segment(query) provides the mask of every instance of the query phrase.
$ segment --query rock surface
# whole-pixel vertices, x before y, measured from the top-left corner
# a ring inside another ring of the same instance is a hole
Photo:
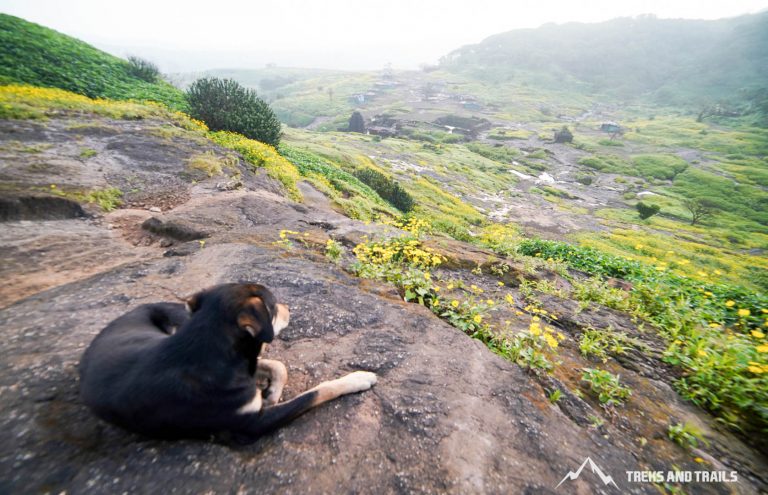
[[[418,305],[405,303],[390,286],[353,277],[316,251],[331,234],[347,245],[378,228],[343,217],[306,184],[300,186],[312,200],[300,205],[282,197],[279,186],[262,174],[248,173],[241,162],[242,188],[221,191],[221,177],[191,182],[184,164],[190,155],[204,150],[224,154],[222,149],[179,136],[168,142],[153,130],[164,124],[98,120],[97,125],[53,119],[49,123],[0,122],[1,140],[50,145],[41,155],[24,155],[5,148],[0,176],[11,199],[52,183],[86,187],[115,185],[127,192],[125,208],[105,215],[57,220],[24,218],[2,224],[0,247],[3,251],[0,323],[4,335],[0,354],[0,493],[618,493],[588,469],[556,490],[558,483],[589,457],[616,482],[621,493],[659,493],[653,483],[627,483],[627,470],[739,470],[739,483],[692,484],[684,488],[692,493],[761,493],[768,489],[766,460],[675,395],[661,375],[646,377],[654,363],[639,361],[637,372],[612,363],[637,388],[647,422],[628,426],[624,417],[595,428],[588,417],[599,409],[563,386],[578,365],[578,353],[564,345],[562,373],[540,378],[503,359]],[[76,365],[89,341],[111,320],[143,302],[174,301],[215,283],[250,280],[269,286],[291,308],[292,322],[265,354],[286,364],[290,373],[285,398],[355,369],[378,373],[380,382],[370,391],[342,398],[310,412],[279,431],[243,448],[198,441],[165,442],[138,437],[95,419],[78,399]],[[639,443],[638,430],[668,423],[670,413],[704,424],[714,441],[706,469],[658,432]],[[469,270],[491,255],[446,240],[441,244],[454,262],[445,270]],[[566,321],[562,328],[572,334],[604,317],[633,336],[633,323],[598,309]],[[291,248],[278,240],[282,228],[302,232]],[[84,162],[76,158],[80,145],[97,150],[99,155]],[[565,397],[555,406],[545,392],[562,387]],[[570,301],[550,301],[565,314]],[[477,284],[492,291],[492,283],[477,275]],[[44,177],[35,176],[33,162],[47,171]],[[161,204],[161,214],[144,208]],[[50,163],[68,163],[62,170]]]

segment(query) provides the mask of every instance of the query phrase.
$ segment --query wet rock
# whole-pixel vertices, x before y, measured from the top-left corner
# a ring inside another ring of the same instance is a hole
[[[81,169],[77,178],[61,176],[54,179],[114,184],[129,193],[128,201],[162,207],[164,217],[147,219],[147,210],[113,212],[104,223],[76,220],[6,222],[0,232],[3,253],[0,322],[4,337],[0,345],[0,493],[339,493],[553,493],[565,474],[590,458],[617,481],[623,493],[658,493],[654,485],[621,483],[626,469],[702,469],[690,455],[664,437],[668,418],[699,418],[714,446],[706,451],[720,462],[743,473],[738,489],[747,494],[766,490],[765,461],[731,435],[709,427],[701,412],[677,399],[670,387],[610,362],[637,393],[631,401],[661,417],[646,418],[639,414],[596,428],[588,421],[596,406],[565,387],[565,378],[541,379],[506,360],[417,305],[404,303],[392,286],[353,277],[317,253],[330,232],[345,245],[357,244],[366,236],[398,235],[394,229],[367,226],[340,215],[317,195],[311,204],[299,205],[279,195],[281,187],[262,173],[243,171],[243,189],[220,191],[212,181],[191,187],[182,177],[187,157],[209,146],[183,137],[170,143],[146,131],[153,122],[125,122],[91,118],[87,123],[119,130],[84,132],[84,145],[98,150],[103,171]],[[79,401],[76,366],[87,344],[109,321],[142,303],[179,300],[209,285],[238,281],[257,281],[270,287],[291,309],[291,323],[267,349],[265,357],[283,361],[290,370],[285,399],[358,368],[376,371],[380,380],[372,390],[323,405],[251,445],[231,445],[228,439],[166,442],[139,437],[97,420]],[[498,278],[486,276],[491,266],[506,263],[507,288],[520,276],[530,276],[516,264],[470,245],[437,238],[428,243],[449,257],[452,271],[485,267],[475,283],[498,288]],[[654,349],[654,341],[623,316],[600,307],[578,313],[572,301],[541,299],[545,307],[561,316],[563,330],[576,336],[586,325],[610,325]],[[72,141],[71,122],[53,119],[46,123],[0,124],[0,131],[19,128],[13,139],[47,139],[57,147]],[[572,487],[579,493],[612,493],[587,471]],[[174,241],[169,249],[134,242],[136,232]],[[275,242],[283,228],[302,232],[291,248]],[[648,428],[649,447],[638,447],[635,422]],[[687,486],[694,493],[720,493],[723,484]],[[557,386],[564,396],[553,406],[545,395]],[[174,198],[167,204],[158,200],[166,191]],[[640,358],[628,361],[645,374]],[[568,360],[565,372],[584,363]],[[571,357],[564,341],[563,360]]]
[[[66,198],[54,196],[20,196],[18,197],[12,197],[0,198],[0,222],[32,220],[52,220],[67,219],[85,217],[86,214],[80,204],[75,201]]]
[[[153,217],[144,221],[140,227],[145,230],[159,236],[181,241],[187,241],[203,239],[209,237],[208,233],[198,230],[186,225],[170,221],[165,222],[155,217]]]

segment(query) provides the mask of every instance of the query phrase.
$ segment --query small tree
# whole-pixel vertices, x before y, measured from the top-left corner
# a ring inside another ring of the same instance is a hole
[[[138,78],[148,82],[153,83],[159,79],[160,73],[159,68],[153,63],[139,57],[134,56],[130,56],[127,58],[128,62],[128,69],[130,74]]]
[[[378,193],[380,197],[404,213],[410,212],[415,205],[414,201],[410,194],[401,187],[398,182],[375,170],[370,168],[363,168],[354,172],[354,176]]]
[[[636,204],[636,208],[638,212],[641,219],[645,219],[649,218],[654,215],[658,214],[660,211],[660,205],[649,205],[641,201]]]
[[[349,132],[365,133],[365,123],[364,119],[362,115],[359,111],[354,111],[349,120],[349,126],[348,128]]]
[[[571,143],[573,140],[573,133],[569,130],[567,126],[563,126],[559,131],[554,131],[554,141],[557,143]]]
[[[683,205],[691,214],[691,225],[695,225],[705,218],[710,217],[715,214],[715,205],[711,202],[705,199],[694,198],[683,200]]]
[[[197,79],[189,88],[186,94],[191,116],[205,122],[212,131],[226,130],[239,133],[246,137],[257,140],[276,147],[279,143],[282,134],[281,124],[267,103],[258,98],[254,90],[245,88],[235,81],[230,79],[220,79],[212,77]]]

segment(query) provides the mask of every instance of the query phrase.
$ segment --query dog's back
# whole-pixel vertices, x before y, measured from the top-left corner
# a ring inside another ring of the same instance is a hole
[[[136,402],[147,395],[148,390],[136,390],[147,384],[146,380],[136,379],[140,376],[152,375],[153,371],[146,368],[156,362],[154,355],[162,352],[163,342],[189,319],[189,313],[182,304],[160,303],[140,306],[110,323],[94,340],[84,354],[79,367],[80,375],[80,390],[83,401],[99,416],[114,423],[123,424],[132,418],[125,418],[127,411],[136,410],[142,405]],[[162,380],[163,376],[156,376],[157,380]]]

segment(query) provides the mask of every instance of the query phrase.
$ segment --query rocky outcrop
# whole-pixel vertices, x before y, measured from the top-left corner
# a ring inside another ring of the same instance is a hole
[[[223,150],[183,135],[168,141],[153,130],[164,123],[99,121],[101,132],[85,133],[73,123],[55,119],[45,124],[1,122],[0,138],[51,145],[42,155],[23,155],[0,178],[18,191],[54,183],[71,187],[116,186],[126,192],[123,209],[93,217],[5,222],[0,237],[4,258],[0,327],[5,332],[0,350],[0,492],[7,493],[490,493],[617,493],[589,470],[555,490],[568,471],[576,471],[587,456],[617,483],[621,493],[659,493],[653,484],[627,482],[626,470],[703,469],[691,456],[666,438],[663,428],[671,417],[699,422],[713,441],[706,469],[739,470],[739,484],[693,484],[685,488],[700,493],[758,493],[766,489],[766,462],[740,440],[716,427],[704,414],[679,399],[661,376],[649,377],[613,361],[609,364],[637,390],[627,414],[612,419],[568,381],[581,365],[576,343],[563,344],[561,371],[540,377],[502,358],[420,306],[406,303],[391,286],[354,277],[324,257],[322,247],[330,235],[351,246],[364,235],[387,235],[383,229],[346,218],[316,195],[305,205],[285,199],[276,183],[239,165],[243,187],[221,192],[219,176],[193,183],[185,167],[188,156],[201,150],[223,154]],[[157,441],[133,435],[95,419],[79,400],[76,367],[84,348],[106,323],[141,303],[176,300],[212,284],[250,279],[268,286],[291,307],[292,323],[266,351],[267,357],[284,361],[290,373],[285,398],[355,369],[378,373],[380,382],[368,393],[347,396],[312,411],[277,432],[243,448],[201,441]],[[504,261],[510,267],[498,270],[512,286],[516,275],[536,278],[521,265],[455,241],[437,239],[430,244],[450,258],[441,276],[461,275],[490,294],[501,290],[491,268]],[[569,300],[546,301],[563,316],[562,330],[575,335],[586,326],[612,323],[616,328],[641,339],[633,322],[598,308],[575,315]],[[43,179],[30,171],[31,162],[45,163],[53,159],[71,162],[78,179],[52,171]],[[97,156],[77,165],[79,145],[98,150]],[[283,228],[302,233],[291,243],[279,243]],[[552,404],[546,394],[562,389],[563,399]],[[162,202],[162,213],[147,211]]]

